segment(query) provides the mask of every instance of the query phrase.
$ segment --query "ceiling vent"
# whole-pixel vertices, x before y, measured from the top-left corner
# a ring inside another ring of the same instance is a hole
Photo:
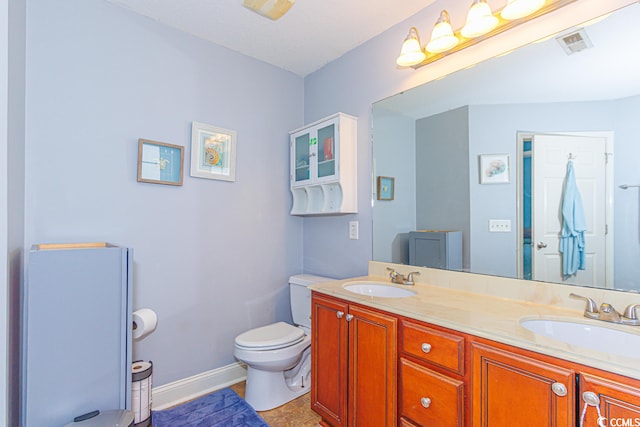
[[[584,28],[580,29],[572,32],[558,37],[556,39],[567,55],[570,55],[577,52],[593,47],[593,45],[586,32]]]

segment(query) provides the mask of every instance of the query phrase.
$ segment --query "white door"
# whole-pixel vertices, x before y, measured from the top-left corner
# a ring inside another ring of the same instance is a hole
[[[533,280],[606,287],[606,195],[605,191],[606,161],[606,137],[537,134],[532,137],[532,240]],[[585,250],[586,270],[579,270],[576,275],[565,278],[562,273],[562,254],[558,251],[562,226],[561,204],[563,199],[564,185],[568,161],[572,158],[577,185],[582,199],[587,227],[585,234]]]

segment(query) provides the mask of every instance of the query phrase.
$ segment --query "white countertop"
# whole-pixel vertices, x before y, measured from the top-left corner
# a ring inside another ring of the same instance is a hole
[[[574,322],[608,327],[640,335],[640,326],[629,326],[588,319],[582,316],[582,311],[553,304],[526,301],[477,292],[452,288],[450,281],[446,286],[423,283],[435,279],[428,273],[433,269],[421,269],[421,283],[411,286],[392,284],[388,276],[371,274],[380,272],[380,266],[373,268],[369,267],[369,276],[340,280],[318,284],[310,288],[315,291],[393,313],[465,333],[515,346],[634,378],[640,380],[640,354],[635,359],[574,346],[536,334],[521,326],[519,322],[523,319],[536,318],[567,320]],[[386,298],[361,295],[345,290],[343,285],[355,281],[365,281],[384,282],[390,285],[411,289],[417,295],[401,298]],[[473,277],[465,276],[464,281],[473,280]],[[584,302],[573,302],[582,308]],[[577,289],[578,293],[585,294],[582,289]],[[436,274],[452,274],[449,272]]]

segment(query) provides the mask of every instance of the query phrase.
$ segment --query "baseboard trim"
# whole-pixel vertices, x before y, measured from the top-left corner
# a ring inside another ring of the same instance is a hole
[[[232,364],[173,382],[152,389],[152,410],[158,410],[166,409],[168,408],[240,382],[246,379],[246,365],[237,362]]]

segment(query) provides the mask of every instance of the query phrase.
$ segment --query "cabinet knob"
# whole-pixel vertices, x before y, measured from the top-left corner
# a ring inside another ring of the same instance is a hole
[[[421,405],[425,408],[429,408],[431,403],[431,399],[427,397],[422,397],[420,400]]]
[[[347,322],[350,322],[353,318],[354,316],[351,314],[347,314],[346,318]]]
[[[431,344],[426,343],[422,343],[421,348],[424,353],[428,353],[430,352],[432,348]]]
[[[583,393],[582,398],[584,402],[588,405],[596,407],[600,407],[600,399],[598,395],[596,393],[587,391]]]
[[[561,383],[557,382],[553,383],[551,387],[553,392],[558,396],[562,397],[567,395],[567,389],[565,385]]]
[[[344,316],[344,312],[340,311],[337,311],[336,314],[337,318],[340,319]]]

